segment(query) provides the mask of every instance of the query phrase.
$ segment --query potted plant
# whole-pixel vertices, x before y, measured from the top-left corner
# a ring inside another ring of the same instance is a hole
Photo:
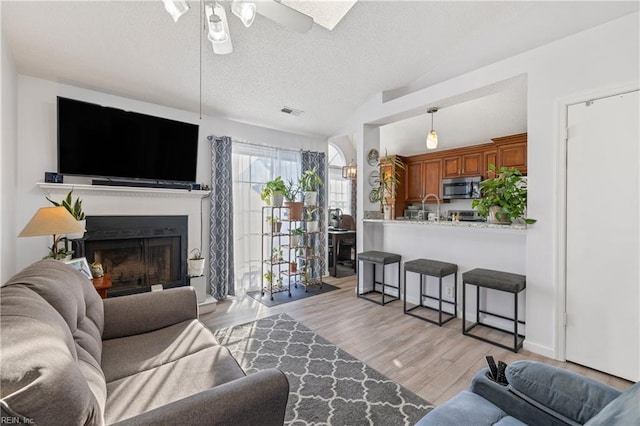
[[[304,229],[300,227],[291,230],[290,237],[290,247],[297,247],[300,243],[300,239],[305,233]]]
[[[315,220],[314,218],[315,212],[319,209],[315,208],[308,208],[306,211],[306,226],[307,232],[311,233],[312,232],[319,232],[319,220]]]
[[[190,251],[190,256],[187,262],[188,264],[188,276],[193,277],[202,276],[204,273],[205,262],[205,258],[201,255],[201,251],[199,248],[195,248]]]
[[[264,277],[267,282],[267,283],[270,287],[273,281],[274,275],[274,274],[272,270],[269,270],[263,274]]]
[[[472,207],[477,209],[480,215],[487,218],[487,223],[511,224],[512,220],[522,219],[525,223],[529,224],[536,223],[535,219],[527,218],[524,216],[527,203],[527,188],[526,181],[523,180],[521,172],[516,168],[501,167],[497,170],[494,164],[489,164],[489,173],[493,173],[495,177],[484,180],[479,184],[483,198],[472,200]]]
[[[313,167],[312,169],[306,171],[300,176],[299,183],[300,187],[304,194],[304,205],[309,206],[315,206],[317,203],[317,191],[318,187],[322,184],[322,179],[318,176],[317,171],[317,167]]]
[[[279,247],[274,247],[272,248],[272,252],[271,259],[272,263],[279,263],[283,261],[283,250],[278,248]]]
[[[301,220],[303,207],[303,201],[297,201],[297,198],[300,193],[300,188],[293,180],[289,179],[288,183],[285,185],[285,189],[283,193],[285,201],[284,205],[289,208],[289,220],[293,221],[297,221]]]
[[[283,195],[286,189],[286,185],[280,175],[274,179],[265,183],[262,188],[261,195],[261,199],[268,205],[276,207],[281,207],[283,203]]]
[[[378,186],[373,188],[371,200],[380,204],[380,211],[385,214],[385,219],[391,219],[391,201],[395,196],[395,188],[400,182],[399,178],[400,170],[405,168],[404,163],[396,156],[385,155],[385,156],[378,160],[379,177]],[[381,165],[384,163],[391,166],[390,168],[384,167]]]
[[[297,262],[295,261],[290,261],[289,264],[289,273],[292,274],[296,274],[297,272]]]
[[[74,200],[72,198],[73,189],[72,189],[61,202],[57,202],[47,197],[46,198],[50,203],[57,207],[62,206],[78,221],[82,224],[83,228],[87,227],[86,226],[86,216],[82,208],[82,201],[79,197]],[[81,239],[84,235],[84,231],[78,233],[68,234],[65,236],[69,239]]]
[[[270,224],[270,233],[275,234],[280,233],[281,231],[282,222],[277,217],[267,216],[265,219],[266,222]]]

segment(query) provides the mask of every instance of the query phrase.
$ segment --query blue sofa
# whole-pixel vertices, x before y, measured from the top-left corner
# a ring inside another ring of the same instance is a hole
[[[415,426],[424,426],[497,425],[501,426],[522,425],[587,425],[591,426],[632,425],[640,425],[640,381],[623,392],[581,375],[559,368],[533,361],[517,361],[505,368],[508,385],[500,384],[490,378],[487,367],[476,374],[469,389],[461,392],[449,401],[433,410],[420,420]]]

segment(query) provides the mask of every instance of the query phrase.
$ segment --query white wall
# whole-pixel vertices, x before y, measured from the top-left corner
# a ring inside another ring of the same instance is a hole
[[[17,71],[3,37],[0,45],[1,55],[1,74],[2,78],[0,91],[2,100],[1,106],[0,165],[0,191],[1,195],[0,208],[0,252],[0,282],[5,282],[14,272],[14,266],[16,261],[15,242],[17,233],[14,233],[16,222],[15,200],[16,196],[16,173],[17,117],[16,113],[17,107]]]
[[[559,353],[556,333],[559,307],[556,293],[559,285],[559,264],[564,261],[558,256],[559,234],[559,212],[563,200],[557,199],[562,182],[559,178],[558,152],[562,139],[562,99],[584,95],[585,100],[592,93],[610,92],[639,87],[639,13],[634,13],[606,24],[513,57],[383,104],[381,93],[363,105],[339,133],[353,133],[358,145],[359,161],[370,146],[376,146],[375,133],[369,128],[383,122],[394,115],[430,104],[511,78],[526,74],[528,83],[528,158],[529,216],[539,220],[527,230],[526,254],[527,298],[527,339],[524,347],[541,354],[554,357]],[[359,206],[367,205],[367,201],[359,199]],[[362,236],[357,243],[362,247]]]
[[[17,260],[7,266],[9,275],[47,254],[46,247],[50,244],[49,237],[16,238],[16,236],[39,207],[49,205],[45,198],[46,192],[35,184],[44,180],[44,171],[57,171],[56,136],[56,96],[62,96],[158,116],[200,124],[197,176],[197,182],[210,183],[211,172],[209,135],[223,136],[228,135],[238,140],[293,149],[308,149],[327,152],[327,140],[293,134],[212,117],[199,118],[198,114],[111,95],[19,74],[17,96],[17,175],[14,194],[9,200],[15,204],[17,219],[16,224],[2,223],[3,232],[9,235],[5,249],[16,253]],[[89,214],[146,214],[150,211],[156,214],[193,214],[193,208],[203,211],[201,233],[199,224],[190,226],[189,247],[199,246],[200,234],[204,253],[208,252],[208,200],[204,200],[200,209],[199,200],[194,208],[192,201],[177,201],[173,198],[155,199],[125,196],[101,196],[95,193],[87,193],[82,196],[84,209]],[[65,177],[65,183],[91,183],[89,178]],[[96,147],[99,162],[99,151],[109,147]],[[165,205],[166,209],[160,209],[160,205]]]

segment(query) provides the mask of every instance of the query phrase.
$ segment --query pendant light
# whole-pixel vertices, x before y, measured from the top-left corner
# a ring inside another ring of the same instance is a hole
[[[428,109],[428,113],[432,114],[431,115],[431,130],[427,136],[426,141],[426,145],[427,149],[436,149],[438,145],[438,136],[436,132],[433,128],[433,114],[438,111],[438,108],[434,107]]]

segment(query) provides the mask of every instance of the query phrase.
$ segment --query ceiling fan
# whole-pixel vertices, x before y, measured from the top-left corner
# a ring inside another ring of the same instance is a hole
[[[247,28],[251,25],[257,13],[273,21],[286,28],[303,33],[309,31],[314,23],[313,18],[275,0],[256,0],[252,1],[238,0],[231,0],[230,5],[231,12],[239,18]],[[212,43],[214,52],[218,54],[227,54],[233,52],[225,7],[216,0],[213,4],[209,3],[204,6],[204,12],[206,16],[208,27],[208,38]],[[166,11],[171,15],[175,22],[191,8],[186,0],[163,0]]]

